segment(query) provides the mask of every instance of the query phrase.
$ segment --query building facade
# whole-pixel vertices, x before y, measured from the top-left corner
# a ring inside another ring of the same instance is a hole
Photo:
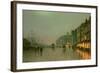
[[[89,20],[86,19],[84,23],[82,23],[79,27],[72,31],[72,40],[73,44],[72,42],[73,46],[72,46],[74,50],[76,50],[79,54],[80,52],[80,54],[84,59],[87,58],[85,59],[90,59],[91,55],[91,18],[87,19]]]

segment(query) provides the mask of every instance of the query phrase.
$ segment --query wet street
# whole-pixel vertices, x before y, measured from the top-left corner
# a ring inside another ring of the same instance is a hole
[[[40,49],[34,50],[33,49],[25,50],[23,52],[23,62],[33,62],[46,61],[55,61],[68,60],[77,60],[81,59],[80,55],[74,51],[70,48],[42,48],[44,49]]]

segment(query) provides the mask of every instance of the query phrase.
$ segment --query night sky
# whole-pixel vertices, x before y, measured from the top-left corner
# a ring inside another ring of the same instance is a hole
[[[43,11],[27,10],[23,10],[23,37],[25,37],[26,38],[31,36],[32,38],[32,36],[37,38],[38,39],[43,43],[48,44],[54,43],[56,39],[63,35],[65,35],[68,33],[66,32],[71,32],[71,30],[73,30],[77,28],[77,27],[81,25],[82,22],[85,22],[85,19],[88,19],[90,15],[89,13],[82,13],[66,12],[59,12],[47,11]]]

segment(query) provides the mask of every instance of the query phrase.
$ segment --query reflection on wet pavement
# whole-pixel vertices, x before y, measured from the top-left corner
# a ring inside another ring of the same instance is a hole
[[[23,62],[33,62],[46,61],[55,61],[68,60],[80,60],[81,58],[80,54],[75,51],[71,48],[42,48],[38,49],[34,49],[24,50],[23,53]]]

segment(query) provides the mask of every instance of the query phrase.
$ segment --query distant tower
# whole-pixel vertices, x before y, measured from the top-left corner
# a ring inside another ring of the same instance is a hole
[[[71,48],[72,46],[72,35],[68,32],[67,31],[66,38],[66,48]]]

